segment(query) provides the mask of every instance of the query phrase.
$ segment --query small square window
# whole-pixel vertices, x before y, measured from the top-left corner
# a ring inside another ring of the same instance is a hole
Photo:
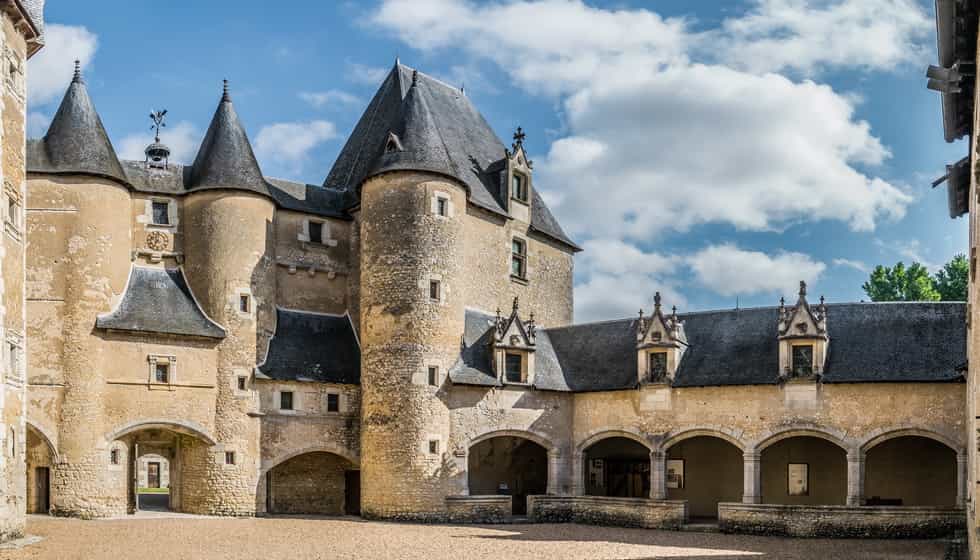
[[[524,382],[523,373],[523,357],[521,354],[509,353],[505,353],[505,378],[507,382],[518,383]]]
[[[152,201],[152,215],[153,223],[159,225],[170,225],[169,204],[167,201]]]
[[[794,345],[792,348],[792,361],[791,368],[793,376],[810,376],[813,372],[813,345]]]
[[[429,454],[434,455],[439,453],[439,440],[429,440],[428,445]]]
[[[321,222],[309,221],[308,225],[309,227],[309,237],[311,242],[319,243],[323,243],[323,223]]]
[[[247,388],[247,377],[245,376],[238,376],[237,379],[237,387],[239,391],[245,391]]]
[[[339,412],[339,394],[331,393],[327,393],[327,412]]]
[[[250,294],[239,294],[239,311],[243,313],[250,313],[251,309]]]
[[[225,451],[224,456],[225,454],[225,465],[236,465],[236,453],[233,451]]]
[[[113,465],[119,465],[120,462],[119,451],[118,449],[112,449],[110,453],[110,463]]]
[[[518,173],[514,173],[512,177],[512,197],[522,202],[527,202],[527,185],[524,177]]]
[[[155,365],[154,371],[155,383],[170,383],[170,364],[163,362],[157,362]]]
[[[429,285],[429,296],[430,300],[435,301],[440,301],[441,297],[441,284],[439,280],[430,280]]]
[[[437,207],[437,214],[442,217],[448,216],[448,199],[441,197],[437,197],[436,201]]]
[[[427,381],[428,385],[433,386],[438,386],[438,367],[434,366],[428,366],[428,376]]]
[[[289,391],[281,391],[280,394],[280,410],[293,410],[294,403],[293,402],[293,392]]]

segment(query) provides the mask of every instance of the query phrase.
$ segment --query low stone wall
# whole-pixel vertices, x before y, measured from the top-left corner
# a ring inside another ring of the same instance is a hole
[[[682,500],[659,501],[643,498],[631,498],[588,496],[561,496],[539,495],[528,497],[528,509],[530,518],[536,522],[575,522],[589,524],[664,529],[678,529],[687,521],[687,502]]]
[[[965,529],[966,515],[964,508],[884,506],[807,506],[764,504],[720,503],[719,508],[719,527],[722,532],[803,537],[908,538],[933,538],[951,536],[955,531]]]
[[[450,496],[446,498],[446,502],[448,518],[452,522],[485,523],[499,523],[506,522],[512,513],[512,497],[497,495],[480,495],[476,496]]]

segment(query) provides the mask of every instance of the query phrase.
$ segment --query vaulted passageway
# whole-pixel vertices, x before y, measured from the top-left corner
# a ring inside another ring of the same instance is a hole
[[[955,506],[957,499],[957,453],[948,446],[933,439],[919,436],[903,436],[884,441],[867,450],[865,458],[865,476],[864,495],[866,505],[941,506]]]
[[[318,451],[301,454],[280,463],[266,472],[266,512],[277,514],[359,515],[359,480],[357,468],[347,459],[332,453]]]
[[[468,458],[468,486],[470,495],[512,495],[513,514],[522,515],[527,513],[527,495],[546,494],[548,483],[548,457],[547,450],[539,444],[524,438],[513,436],[498,436],[478,442],[469,449]]]
[[[693,518],[716,518],[718,514],[718,502],[741,502],[743,487],[743,460],[742,451],[733,444],[718,437],[706,436],[698,436],[683,440],[671,446],[667,451],[665,471],[667,499],[688,500],[688,515]]]
[[[614,436],[600,440],[587,448],[584,455],[585,463],[584,472],[586,495],[605,496],[648,498],[650,494],[650,448],[636,441],[625,437]]]
[[[845,449],[823,438],[811,436],[793,436],[776,442],[761,451],[762,503],[769,504],[804,505],[845,505],[847,493],[847,457]]]

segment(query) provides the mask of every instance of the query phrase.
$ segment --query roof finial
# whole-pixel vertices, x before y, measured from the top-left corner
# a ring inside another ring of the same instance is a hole
[[[661,307],[661,295],[659,291],[658,290],[655,294],[654,299],[655,308],[654,313],[659,312],[659,311]]]
[[[526,135],[523,130],[522,127],[518,126],[513,136],[514,141],[512,146],[514,151],[516,152],[518,148],[523,146],[524,138],[525,140]]]
[[[418,76],[418,72],[417,69],[413,69],[412,78],[412,84],[411,84],[413,87],[417,85]]]
[[[80,60],[77,58],[74,62],[74,72],[72,82],[75,83],[83,83],[83,77],[82,79]]]
[[[231,101],[230,98],[229,92],[228,81],[227,79],[223,79],[223,92],[222,96],[221,101]]]
[[[800,282],[800,289],[799,293],[800,297],[805,297],[807,292],[806,282],[802,280]]]
[[[518,310],[519,306],[519,299],[516,295],[513,300],[513,311],[515,314]]]

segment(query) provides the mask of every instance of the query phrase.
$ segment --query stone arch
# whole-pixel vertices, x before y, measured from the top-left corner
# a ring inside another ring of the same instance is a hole
[[[467,454],[472,447],[484,441],[499,437],[513,437],[525,439],[534,442],[547,450],[549,454],[557,454],[559,449],[557,445],[553,443],[549,437],[541,433],[529,430],[525,430],[503,429],[490,432],[471,438],[467,443],[465,450]]]
[[[204,428],[195,422],[169,419],[154,418],[133,421],[123,425],[113,432],[106,435],[106,441],[111,442],[134,432],[149,429],[162,429],[171,431],[177,433],[195,437],[205,442],[208,446],[212,446],[216,444],[215,440],[209,435]]]
[[[354,466],[359,468],[360,462],[359,456],[348,451],[338,446],[328,445],[315,445],[282,453],[273,459],[268,461],[262,461],[262,466],[260,471],[260,475],[264,475],[268,471],[285,462],[296,457],[309,453],[329,453],[340,457],[348,461]]]
[[[54,439],[49,432],[33,422],[28,421],[26,424],[27,429],[33,432],[46,444],[51,455],[52,463],[59,463],[59,456],[57,447],[54,443]]]
[[[898,437],[913,436],[922,437],[936,441],[952,449],[958,456],[962,456],[966,453],[964,447],[953,439],[945,435],[938,432],[922,428],[911,426],[880,428],[869,433],[862,442],[859,448],[861,453],[866,453],[871,449],[884,442]]]
[[[760,453],[770,446],[783,440],[795,437],[814,437],[828,441],[838,446],[848,454],[852,454],[857,451],[858,445],[843,432],[835,428],[806,424],[798,424],[766,432],[745,446],[744,451]]]
[[[597,430],[593,430],[581,441],[575,447],[576,453],[580,454],[596,443],[605,439],[616,437],[620,437],[634,441],[646,447],[652,452],[656,450],[657,446],[644,434],[632,428],[604,428]]]
[[[719,426],[715,426],[699,425],[700,426],[689,427],[666,433],[659,447],[662,452],[666,453],[669,448],[682,441],[696,437],[714,437],[725,441],[731,444],[740,450],[744,452],[747,448],[745,444],[740,437],[741,433],[731,429]]]
[[[295,449],[281,453],[272,459],[262,461],[256,488],[256,511],[265,514],[285,513],[289,514],[360,515],[359,496],[351,489],[352,485],[359,486],[359,476],[351,479],[347,475],[360,469],[360,456],[341,446],[328,443]]]

